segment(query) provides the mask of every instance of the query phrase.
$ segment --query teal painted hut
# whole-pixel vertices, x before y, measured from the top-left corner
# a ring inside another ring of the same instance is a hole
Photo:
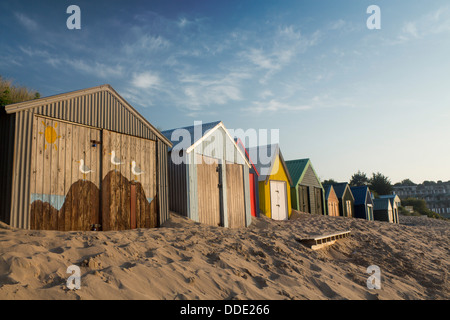
[[[293,183],[291,187],[291,200],[292,208],[299,211],[307,213],[325,215],[326,213],[324,190],[319,178],[312,165],[310,159],[300,159],[294,160],[286,161],[286,165],[291,176]]]

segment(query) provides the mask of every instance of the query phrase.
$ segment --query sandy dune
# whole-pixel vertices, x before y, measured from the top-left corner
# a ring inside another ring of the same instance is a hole
[[[285,222],[276,222],[263,217],[254,219],[251,227],[244,229],[228,229],[201,225],[176,215],[164,227],[156,229],[140,229],[121,232],[70,232],[0,229],[0,299],[271,299],[450,299],[450,283],[448,277],[450,266],[450,222],[418,217],[402,217],[400,225],[346,218],[295,214],[295,219]],[[299,243],[297,239],[316,233],[334,232],[351,229],[351,237],[340,240],[331,247],[315,251]],[[67,275],[66,270],[69,265],[81,266],[81,290],[68,290],[66,286]],[[378,265],[381,271],[381,290],[368,290],[366,268],[371,265]]]

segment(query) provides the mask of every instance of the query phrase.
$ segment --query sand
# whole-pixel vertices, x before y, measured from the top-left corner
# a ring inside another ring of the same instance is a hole
[[[78,232],[36,231],[0,228],[0,299],[157,299],[220,300],[224,299],[301,300],[351,299],[356,300],[379,299],[385,300],[434,299],[450,299],[450,286],[448,276],[450,264],[450,222],[421,217],[401,217],[400,225],[340,217],[315,216],[296,213],[291,221],[279,222],[262,217],[254,219],[250,228],[233,229],[205,226],[172,213],[170,221],[160,228],[102,232]],[[340,231],[351,230],[350,238],[339,240],[331,246],[315,251],[299,243],[298,239],[314,234]],[[79,266],[81,271],[81,286],[79,290],[69,290],[65,284],[69,276],[66,272],[70,265]],[[369,276],[366,271],[370,265],[378,265],[381,273],[381,289],[368,289],[366,283]]]

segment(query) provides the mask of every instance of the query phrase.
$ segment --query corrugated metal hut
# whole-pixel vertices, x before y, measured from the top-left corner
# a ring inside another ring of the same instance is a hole
[[[349,217],[353,217],[354,215],[353,210],[354,212],[354,202],[355,200],[352,193],[348,183],[343,182],[345,183],[339,183],[333,184],[333,187],[337,197],[339,200],[339,214],[340,216]]]
[[[247,150],[251,158],[252,158],[259,173],[259,189],[260,211],[267,216],[275,220],[288,220],[292,212],[291,201],[290,188],[292,184],[292,180],[278,144],[267,145],[249,148]]]
[[[306,213],[325,215],[325,202],[324,191],[321,182],[312,165],[310,159],[301,159],[297,160],[289,160],[285,162],[293,182],[290,192],[291,192],[291,201],[293,209]]]
[[[355,199],[354,204],[354,217],[368,220],[372,221],[374,220],[373,215],[373,202],[369,188],[366,186],[357,186],[350,188]]]
[[[108,84],[96,87],[10,105],[1,111],[1,133],[2,137],[0,166],[5,183],[0,196],[1,220],[15,227],[29,229],[71,230],[115,230],[158,226],[169,219],[167,172],[167,151],[172,143],[156,129]]]
[[[382,195],[378,197],[381,198],[385,198],[389,199],[390,202],[392,207],[393,221],[393,223],[399,223],[398,211],[401,204],[401,199],[397,196],[399,195],[392,194],[394,195]]]
[[[168,160],[170,188],[169,189],[170,209],[195,221],[209,225],[229,227],[245,227],[251,225],[251,217],[249,185],[249,168],[251,167],[242,151],[238,148],[235,142],[221,121],[203,124],[200,122],[188,127],[168,130],[162,133],[171,140],[174,146],[169,152]]]
[[[325,193],[325,198],[327,211],[327,215],[330,216],[339,216],[339,201],[332,185],[323,185],[323,186]]]
[[[259,174],[243,143],[240,139],[237,139],[236,142],[238,146],[245,155],[247,159],[251,166],[249,170],[249,188],[250,194],[251,212],[252,217],[259,217],[260,210],[259,205],[259,197],[258,184]]]
[[[385,198],[376,198],[378,199],[373,199],[374,207],[374,220],[380,221],[384,221],[392,223],[394,222],[391,203],[390,203],[389,199]]]

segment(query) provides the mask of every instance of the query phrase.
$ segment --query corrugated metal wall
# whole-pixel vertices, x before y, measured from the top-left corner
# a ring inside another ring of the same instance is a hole
[[[12,167],[13,161],[14,139],[15,114],[7,115],[3,107],[2,107],[0,111],[0,183],[0,221],[10,224],[10,206],[12,179],[13,168]]]
[[[14,169],[12,195],[11,226],[21,228],[29,228],[29,195],[32,121],[34,113],[41,115],[68,121],[84,125],[95,127],[157,141],[158,189],[158,198],[160,210],[160,224],[164,223],[169,217],[168,194],[167,153],[168,146],[156,136],[148,126],[123,105],[121,101],[109,91],[104,89],[96,92],[64,99],[64,95],[56,102],[41,105],[27,110],[16,112],[14,151]]]
[[[30,178],[32,134],[33,113],[28,111],[20,111],[22,112],[16,113],[14,146],[13,161],[13,177],[11,201],[11,210],[10,225],[14,227],[29,229],[29,214]]]

